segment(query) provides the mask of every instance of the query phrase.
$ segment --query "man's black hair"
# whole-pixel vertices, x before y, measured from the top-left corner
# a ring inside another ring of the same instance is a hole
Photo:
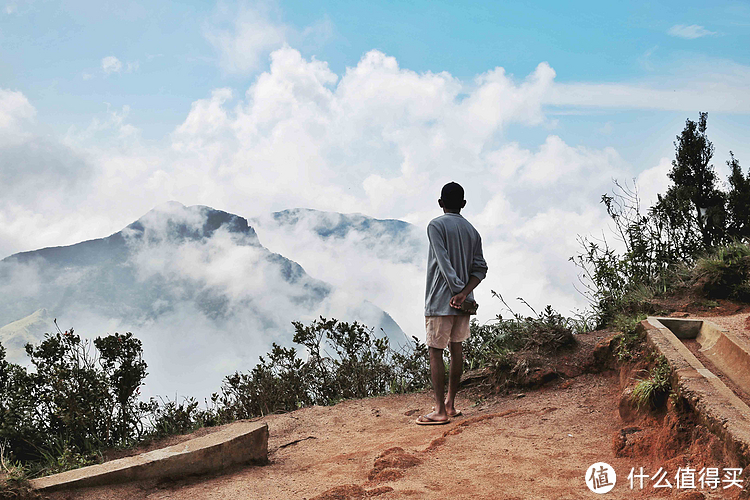
[[[451,182],[445,185],[444,185],[441,191],[441,199],[445,208],[454,210],[463,208],[464,194],[464,189],[457,183]]]

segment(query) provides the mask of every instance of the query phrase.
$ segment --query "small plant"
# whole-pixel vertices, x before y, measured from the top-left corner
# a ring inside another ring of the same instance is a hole
[[[671,390],[671,368],[666,358],[662,355],[657,360],[656,364],[650,371],[650,377],[644,380],[640,380],[633,390],[631,395],[631,399],[638,409],[645,407],[655,409],[662,406]]]
[[[179,403],[176,396],[174,401],[162,398],[158,401],[152,397],[148,404],[150,424],[151,429],[149,433],[149,438],[159,438],[174,435],[189,433],[200,427],[204,427],[206,422],[201,416],[205,411],[198,408],[199,402],[193,398],[183,398],[182,402]]]
[[[68,442],[56,442],[51,445],[49,449],[42,450],[42,460],[34,465],[29,472],[29,475],[35,477],[59,473],[98,463],[101,457],[98,453],[92,452],[88,454],[84,454],[80,452]]]
[[[0,498],[7,499],[21,500],[32,499],[39,499],[42,497],[32,489],[28,479],[30,475],[29,468],[20,462],[14,461],[9,455],[9,446],[7,440],[0,444]]]
[[[621,315],[616,316],[612,323],[614,328],[620,332],[614,338],[613,350],[615,355],[619,362],[626,362],[635,359],[640,353],[643,340],[642,336],[637,333],[636,329],[639,323],[647,317],[644,313],[633,316]]]

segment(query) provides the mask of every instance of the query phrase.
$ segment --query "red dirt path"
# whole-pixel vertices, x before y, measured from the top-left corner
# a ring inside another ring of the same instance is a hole
[[[270,428],[269,465],[236,468],[219,475],[188,478],[175,481],[110,486],[49,495],[54,500],[174,499],[178,500],[261,499],[343,500],[368,498],[389,499],[583,499],[587,498],[634,499],[658,497],[691,498],[736,498],[740,490],[690,492],[673,489],[654,490],[648,480],[643,491],[629,489],[628,475],[632,467],[654,474],[660,466],[668,470],[673,480],[678,466],[700,462],[710,466],[726,467],[718,440],[673,411],[662,416],[636,417],[635,421],[623,422],[618,411],[622,390],[628,383],[627,369],[622,372],[587,373],[572,379],[554,381],[536,390],[502,396],[490,396],[475,403],[460,392],[457,406],[465,413],[445,426],[416,426],[416,416],[429,412],[433,403],[430,392],[347,401],[332,407],[309,407],[291,413],[264,417]],[[601,496],[589,491],[583,479],[587,468],[596,462],[606,462],[615,468],[618,483],[610,493]],[[558,358],[556,370],[563,375],[581,373],[570,363],[580,366],[592,358],[593,345],[602,337],[594,331],[574,354]],[[639,365],[629,371],[638,374]]]
[[[458,399],[465,414],[446,426],[417,426],[414,421],[418,414],[429,412],[432,402],[429,393],[393,396],[344,402],[333,407],[315,407],[265,418],[270,428],[269,465],[242,468],[221,476],[196,478],[159,484],[127,485],[56,494],[53,498],[88,499],[313,499],[340,499],[374,497],[381,499],[426,499],[465,498],[479,499],[518,498],[561,499],[602,498],[587,490],[583,476],[589,465],[601,461],[611,464],[618,474],[618,485],[606,498],[635,498],[641,496],[627,489],[626,478],[632,466],[647,465],[630,458],[615,458],[611,440],[621,427],[617,409],[620,393],[617,376],[611,374],[589,374],[517,397],[513,395],[494,398],[472,407],[466,399]],[[282,448],[286,443],[301,441]]]

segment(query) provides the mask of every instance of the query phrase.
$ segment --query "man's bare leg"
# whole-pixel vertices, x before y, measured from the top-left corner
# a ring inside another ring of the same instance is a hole
[[[445,401],[446,414],[450,417],[455,416],[457,412],[454,405],[456,395],[459,388],[463,365],[462,348],[462,342],[450,342],[450,357],[451,355],[448,391]]]
[[[445,368],[443,358],[443,350],[437,348],[429,347],[432,386],[435,394],[435,399],[436,403],[434,411],[420,418],[435,421],[449,420],[446,410],[444,396],[445,398]]]

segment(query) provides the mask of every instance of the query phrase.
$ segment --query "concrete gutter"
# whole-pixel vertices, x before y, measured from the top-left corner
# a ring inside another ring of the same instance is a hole
[[[736,456],[742,467],[750,465],[750,408],[741,400],[713,373],[707,369],[703,365],[677,337],[699,339],[704,322],[697,320],[649,317],[638,325],[638,330],[646,333],[649,344],[666,357],[672,369],[672,387],[677,394],[686,399],[696,413],[700,422],[721,439],[729,452]],[[702,347],[707,347],[725,332],[715,325],[711,324],[706,326],[706,331]]]
[[[236,422],[219,431],[169,447],[138,455],[32,480],[30,485],[36,490],[51,491],[151,479],[177,478],[197,474],[220,471],[234,465],[267,462],[268,434],[267,422]]]

